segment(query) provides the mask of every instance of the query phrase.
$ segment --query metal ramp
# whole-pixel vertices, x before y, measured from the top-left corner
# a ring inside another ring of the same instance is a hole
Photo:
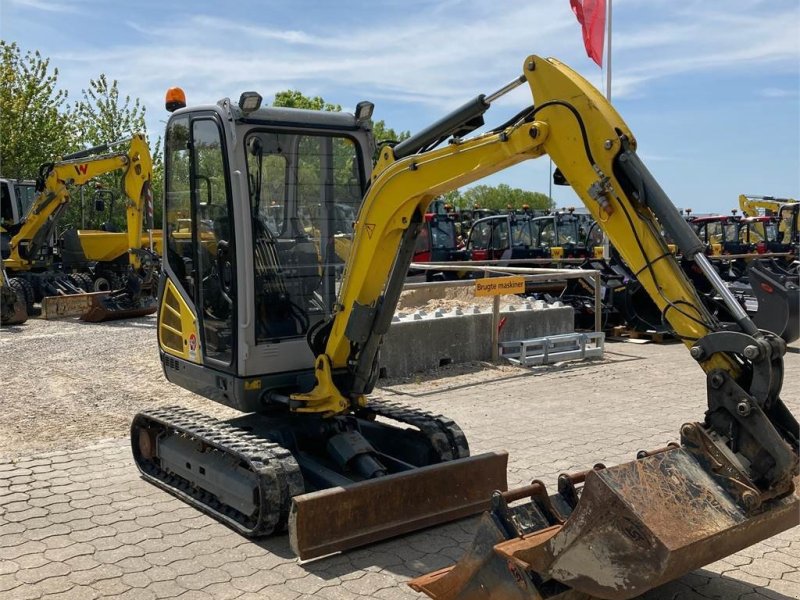
[[[602,358],[604,351],[605,334],[601,332],[590,332],[588,333],[574,333],[549,336],[518,341],[503,342],[499,344],[501,357],[506,359],[513,364],[523,366],[532,366],[543,365],[566,360],[579,360],[589,358]]]

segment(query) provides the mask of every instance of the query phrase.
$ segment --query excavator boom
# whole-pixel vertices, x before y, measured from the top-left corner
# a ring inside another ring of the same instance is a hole
[[[798,471],[798,424],[779,398],[784,344],[776,335],[758,331],[724,286],[704,256],[701,244],[635,153],[635,137],[605,99],[580,76],[555,60],[530,57],[523,67],[536,103],[530,114],[539,130],[546,132],[543,147],[593,215],[707,375],[709,408],[704,423],[685,423],[681,428],[681,443],[639,456],[635,461],[611,467],[598,465],[584,472],[559,476],[558,491],[550,496],[539,480],[524,488],[494,495],[492,510],[484,516],[472,547],[457,565],[413,580],[410,586],[437,599],[541,599],[577,592],[605,599],[627,599],[798,524],[800,502],[796,490]],[[725,327],[709,313],[671,255],[659,232],[661,227],[676,241],[683,255],[696,263],[726,303],[736,323]]]

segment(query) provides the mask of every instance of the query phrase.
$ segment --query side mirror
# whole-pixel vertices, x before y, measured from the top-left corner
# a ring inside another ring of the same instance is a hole
[[[105,201],[101,198],[95,198],[94,201],[94,208],[95,212],[104,212],[105,210]]]

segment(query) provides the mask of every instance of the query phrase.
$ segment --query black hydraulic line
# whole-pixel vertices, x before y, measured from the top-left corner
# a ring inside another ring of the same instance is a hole
[[[70,160],[83,158],[108,151],[111,146],[107,143],[103,144],[63,156],[63,160]]]
[[[618,156],[614,166],[625,175],[625,179],[631,184],[634,198],[642,202],[653,212],[668,235],[674,240],[684,257],[691,260],[699,253],[703,253],[706,247],[683,217],[675,208],[672,202],[635,152],[626,148]]]
[[[393,150],[395,157],[399,159],[414,154],[436,142],[453,135],[465,135],[479,127],[483,124],[482,116],[488,109],[490,105],[486,100],[486,96],[481,94],[461,106],[441,119],[396,145]]]

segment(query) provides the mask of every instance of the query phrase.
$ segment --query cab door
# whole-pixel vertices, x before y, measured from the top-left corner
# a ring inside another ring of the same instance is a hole
[[[173,116],[167,130],[165,161],[165,230],[166,242],[165,269],[168,280],[165,284],[163,312],[170,312],[170,306],[183,306],[193,316],[191,324],[183,323],[179,340],[169,335],[170,331],[160,325],[159,332],[162,348],[189,360],[228,372],[235,372],[236,342],[236,279],[233,219],[228,162],[222,129],[218,117],[212,112]]]

